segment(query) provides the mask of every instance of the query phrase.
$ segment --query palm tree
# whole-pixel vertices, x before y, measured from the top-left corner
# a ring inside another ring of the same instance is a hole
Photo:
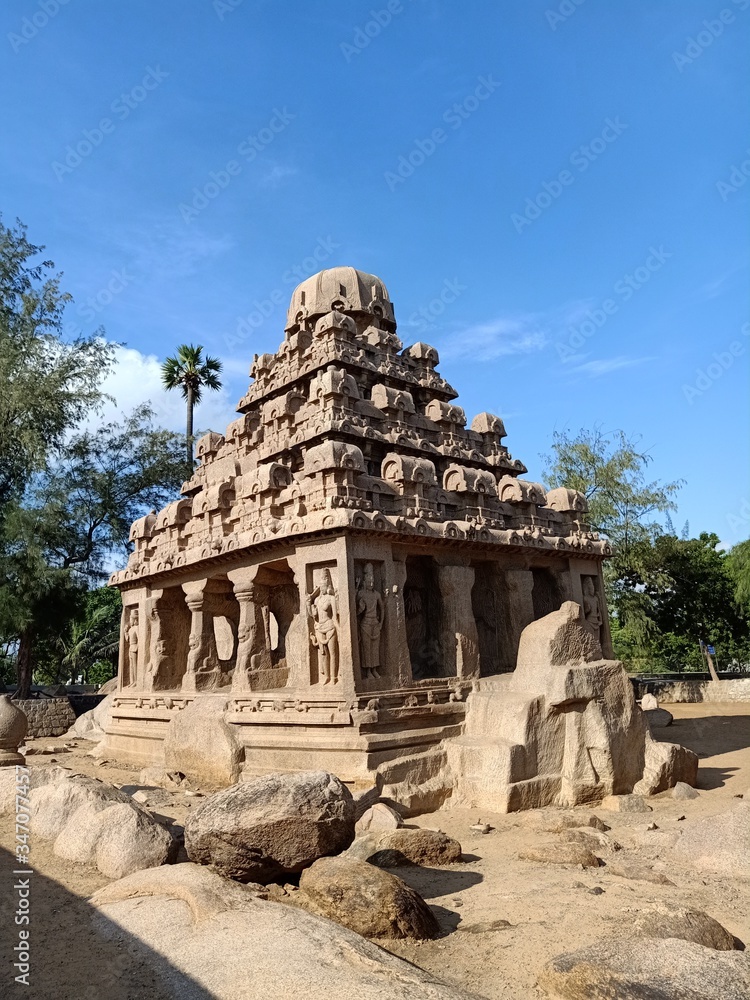
[[[162,365],[162,380],[167,391],[179,387],[187,404],[186,445],[187,460],[190,468],[193,469],[193,409],[200,402],[203,388],[219,390],[222,386],[219,376],[223,367],[220,361],[207,355],[204,359],[202,346],[179,345],[176,357],[168,357]]]

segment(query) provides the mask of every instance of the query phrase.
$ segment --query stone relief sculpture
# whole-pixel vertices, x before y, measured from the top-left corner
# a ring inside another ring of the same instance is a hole
[[[586,627],[592,634],[597,642],[600,642],[602,621],[602,616],[600,600],[596,592],[594,580],[593,576],[584,576],[582,581],[583,589],[583,607]]]
[[[313,631],[310,635],[310,642],[317,651],[320,677],[324,684],[337,683],[339,678],[338,613],[337,597],[331,579],[330,571],[326,569],[322,586],[316,588],[309,594],[306,602],[307,612],[313,622]]]
[[[374,571],[372,563],[367,563],[364,568],[364,579],[363,584],[358,583],[357,592],[357,614],[359,622],[360,650],[362,672],[363,678],[380,678],[380,640],[384,617],[384,607],[381,595],[375,589]]]
[[[129,687],[137,684],[138,672],[139,630],[138,609],[133,609],[130,613],[128,626],[126,636],[129,673],[128,681]]]

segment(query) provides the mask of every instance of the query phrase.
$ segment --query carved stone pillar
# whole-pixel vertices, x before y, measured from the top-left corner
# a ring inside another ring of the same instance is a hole
[[[208,581],[183,584],[182,588],[185,594],[186,603],[191,613],[191,624],[186,671],[182,681],[181,690],[186,693],[214,689],[220,685],[221,676],[213,633],[213,618],[207,605],[207,589]]]
[[[232,686],[232,693],[248,692],[253,689],[253,675],[272,666],[267,626],[267,589],[252,582],[248,571],[236,571],[229,574],[233,584],[235,596],[239,605],[239,620],[237,638],[237,654]]]
[[[441,636],[445,659],[444,672],[447,676],[474,677],[479,675],[479,649],[477,629],[472,607],[471,594],[475,576],[475,570],[469,565],[441,564],[437,559],[439,566],[439,584],[441,599]]]
[[[508,587],[509,607],[509,636],[512,645],[511,656],[511,661],[515,667],[520,637],[523,629],[535,619],[533,600],[533,575],[530,570],[520,569],[506,570],[506,578]]]
[[[407,574],[405,561],[394,560],[386,562],[387,585],[386,600],[387,656],[387,671],[389,676],[396,679],[398,687],[409,686],[412,682],[411,666],[407,639],[404,601],[404,592]]]

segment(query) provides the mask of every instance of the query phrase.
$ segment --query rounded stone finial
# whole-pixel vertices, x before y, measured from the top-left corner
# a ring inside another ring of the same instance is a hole
[[[18,753],[18,749],[25,739],[28,727],[28,721],[25,713],[12,702],[9,695],[0,695],[0,767],[21,764],[25,764],[25,758]]]
[[[296,330],[303,319],[313,321],[331,312],[366,314],[376,317],[385,329],[395,329],[395,319],[393,306],[384,283],[376,276],[356,269],[350,266],[340,266],[323,270],[306,279],[293,290],[289,307],[286,327],[287,331]]]

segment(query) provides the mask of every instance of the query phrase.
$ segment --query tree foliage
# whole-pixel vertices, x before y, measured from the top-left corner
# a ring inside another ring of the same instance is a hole
[[[222,386],[220,378],[222,364],[218,359],[208,356],[204,358],[202,345],[179,345],[176,356],[169,356],[162,365],[162,380],[164,387],[168,390],[179,388],[186,402],[187,415],[186,420],[186,453],[188,462],[191,468],[193,463],[193,408],[201,401],[203,388],[218,391]]]
[[[606,436],[599,430],[581,431],[575,438],[561,432],[554,435],[552,454],[547,460],[546,473],[552,485],[577,489],[589,499],[591,525],[612,541],[614,554],[605,564],[604,575],[615,654],[634,670],[706,669],[699,645],[700,640],[715,645],[720,664],[750,661],[750,542],[742,543],[728,555],[719,549],[719,536],[707,533],[690,539],[688,524],[678,538],[670,517],[680,482],[662,483],[646,476],[650,458],[622,430]],[[665,524],[654,517],[662,513]]]
[[[62,337],[63,310],[72,297],[60,289],[60,275],[52,272],[53,264],[50,260],[34,261],[45,248],[28,242],[25,228],[19,221],[14,228],[5,228],[0,217],[0,519],[6,503],[21,494],[34,473],[43,469],[49,456],[62,442],[67,432],[102,401],[100,383],[113,359],[114,345],[105,342],[99,332],[67,342]]]
[[[648,480],[646,470],[652,459],[647,452],[639,450],[638,442],[620,430],[607,434],[597,428],[592,431],[582,429],[575,438],[564,432],[554,432],[552,454],[546,457],[544,473],[551,486],[566,486],[585,494],[589,504],[589,519],[592,527],[610,539],[620,552],[627,551],[631,544],[649,535],[655,524],[652,514],[672,512],[677,508],[673,498],[680,486],[681,482],[663,483]]]

